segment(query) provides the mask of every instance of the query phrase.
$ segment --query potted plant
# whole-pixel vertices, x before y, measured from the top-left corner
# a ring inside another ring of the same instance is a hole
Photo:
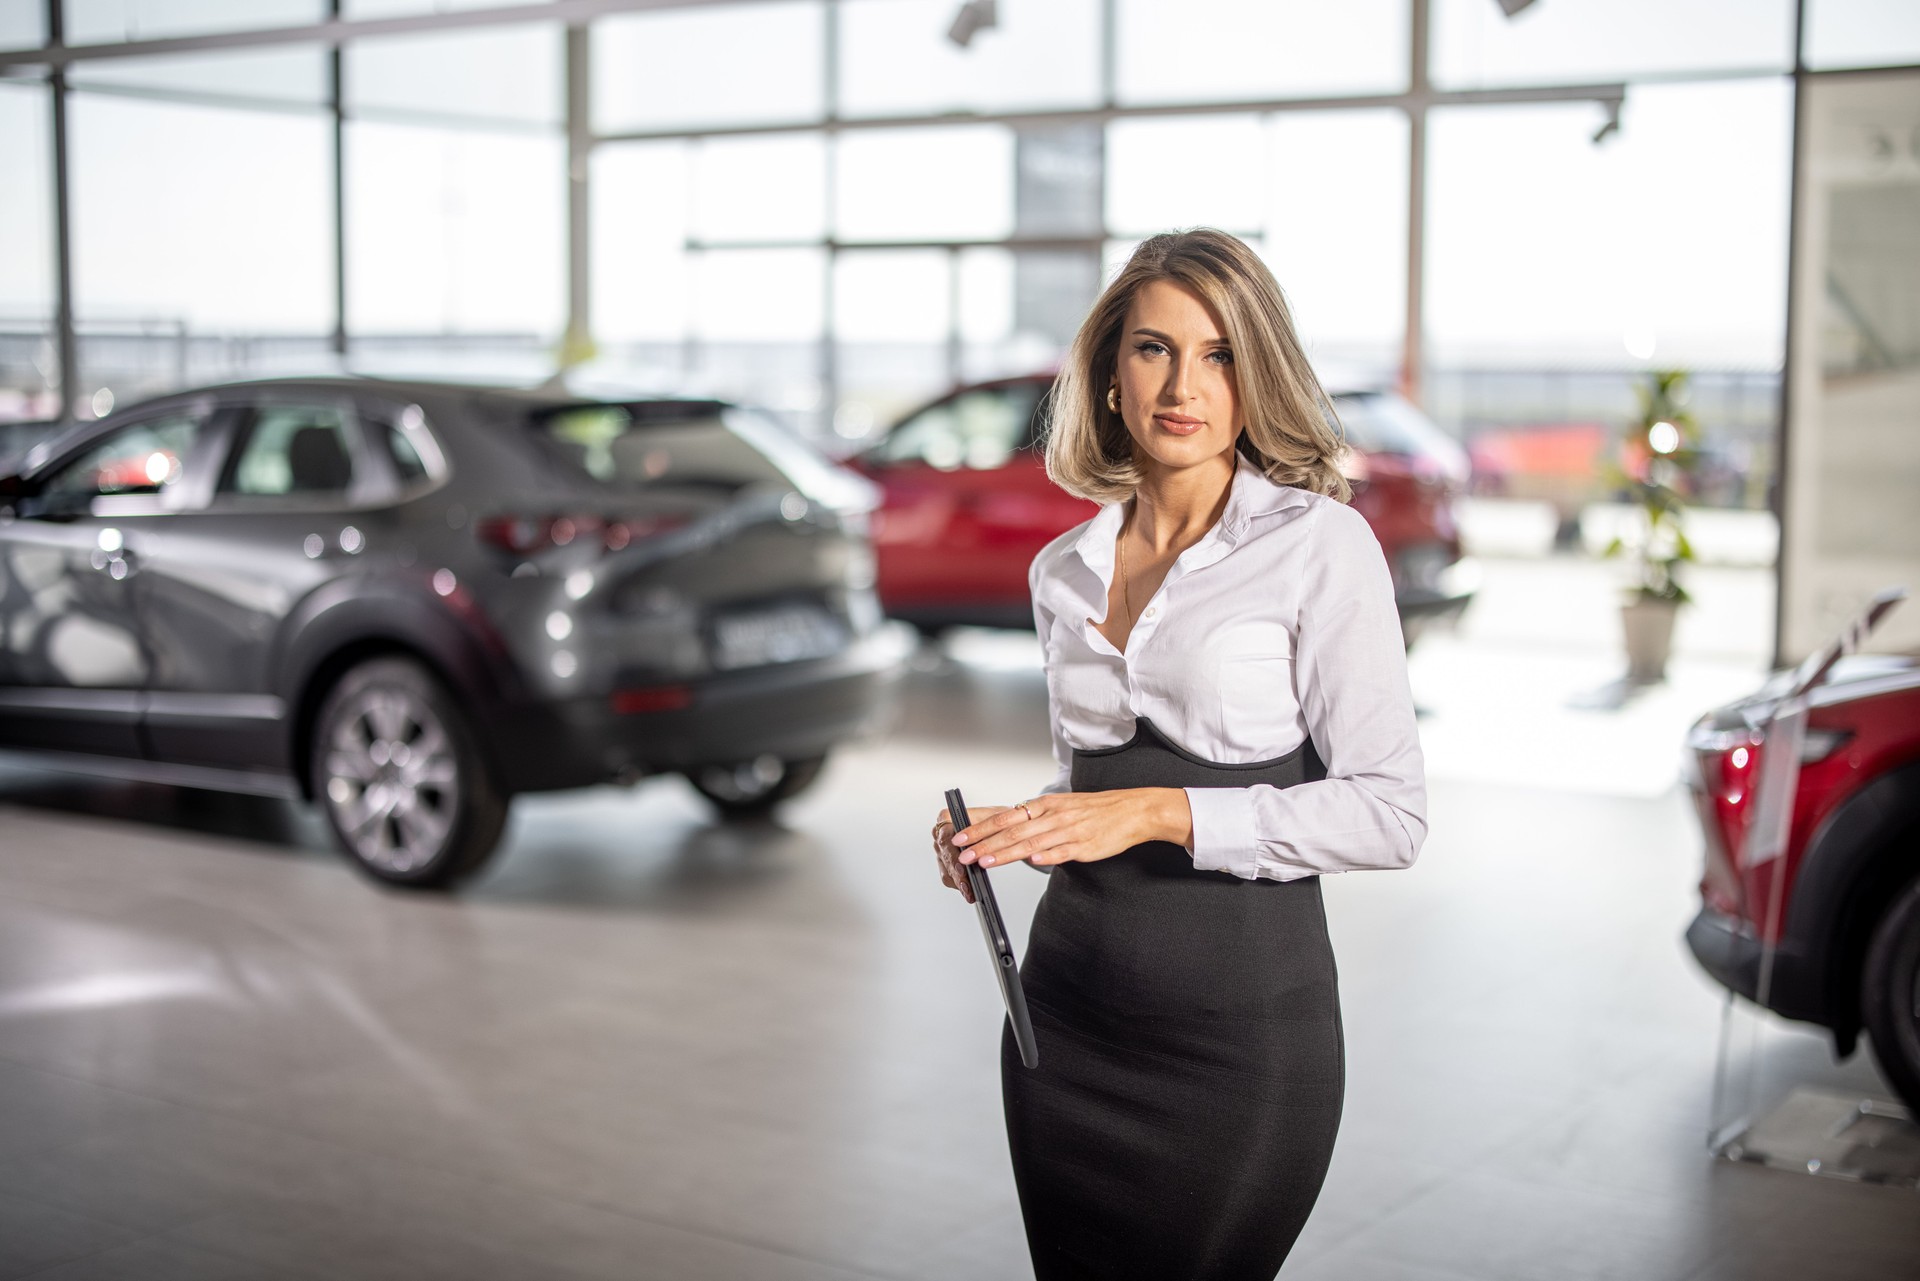
[[[1681,563],[1696,559],[1684,529],[1685,497],[1698,457],[1698,422],[1686,408],[1688,374],[1680,370],[1652,371],[1638,388],[1639,414],[1626,430],[1617,478],[1638,509],[1635,528],[1613,539],[1605,551],[1608,556],[1630,556],[1634,573],[1622,610],[1629,684],[1646,684],[1663,680],[1678,608],[1691,600],[1677,577]]]

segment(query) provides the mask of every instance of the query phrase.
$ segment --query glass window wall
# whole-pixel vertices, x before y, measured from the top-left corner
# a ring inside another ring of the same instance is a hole
[[[691,186],[692,144],[679,142],[613,144],[596,150],[591,168],[592,232],[591,244],[593,329],[602,342],[678,342],[687,336],[690,317],[690,288],[685,248],[690,229],[688,199]]]
[[[821,135],[772,135],[755,137],[710,139],[699,144],[693,152],[692,197],[692,235],[703,242],[818,239],[826,233],[826,143]]]
[[[953,0],[850,0],[840,9],[840,110],[848,116],[928,115],[958,111],[1000,111],[1097,104],[1100,98],[1101,20],[1099,0],[998,0],[996,26],[977,33],[964,49],[946,38],[957,7]]]
[[[1013,227],[1013,132],[1002,127],[981,125],[940,128],[859,131],[841,135],[837,143],[835,209],[838,236],[848,240],[996,239],[1009,235]]]
[[[506,7],[541,2],[541,0],[344,0],[343,14],[350,19],[365,19],[408,16],[442,12]]]
[[[57,367],[50,336],[55,303],[47,90],[35,85],[0,85],[0,171],[10,176],[0,188],[0,243],[10,247],[0,255],[0,423],[53,416]],[[17,452],[13,435],[0,426],[0,457]]]
[[[0,49],[29,48],[45,44],[45,0],[0,0]]]
[[[1390,367],[1401,337],[1405,307],[1408,125],[1402,112],[1278,113],[1267,121],[1263,254],[1286,294],[1297,328],[1315,358],[1356,362],[1353,374]]]
[[[0,323],[10,328],[23,324],[43,325],[54,310],[52,207],[48,121],[50,107],[47,89],[36,85],[0,85],[0,172],[9,176],[0,190],[0,243],[9,247],[0,257]]]
[[[1783,80],[1633,88],[1619,134],[1596,146],[1589,140],[1600,113],[1590,105],[1441,109],[1430,121],[1427,323],[1436,359],[1503,358],[1677,364],[1740,363],[1766,368],[1779,362],[1784,316],[1790,89]]]
[[[1117,96],[1128,104],[1252,101],[1334,94],[1393,92],[1406,87],[1408,67],[1407,0],[1343,0],[1337,5],[1318,0],[1118,0]]]
[[[558,138],[354,121],[347,130],[347,216],[349,325],[357,333],[501,334],[550,339],[564,322],[565,145]]]
[[[716,250],[692,255],[692,335],[699,339],[730,341],[817,341],[824,330],[825,253],[816,249],[768,249],[764,250]]]
[[[1444,88],[1609,81],[1639,75],[1735,70],[1787,70],[1792,64],[1794,0],[1555,0],[1534,4],[1510,20],[1493,0],[1433,0],[1431,79]]]
[[[326,20],[327,0],[65,0],[65,37],[69,44],[109,43],[195,35],[234,30],[302,26]]]
[[[1264,219],[1266,143],[1260,116],[1234,116],[1116,120],[1107,130],[1107,225],[1118,233],[1140,236],[1180,226],[1209,225],[1233,232],[1257,233]]]
[[[835,333],[840,340],[859,342],[942,342],[948,336],[952,321],[954,264],[945,250],[881,250],[844,252],[837,257],[834,287]]]
[[[82,322],[154,322],[195,331],[322,333],[332,326],[332,233],[328,126],[323,117],[234,110],[76,94],[70,104],[75,312]]]
[[[689,10],[612,16],[594,23],[592,91],[595,129],[604,133],[664,131],[685,128],[819,119],[825,111],[824,56],[825,20],[822,4],[798,3],[711,5]]]
[[[410,118],[454,118],[558,127],[564,118],[562,29],[558,25],[542,24],[522,27],[498,27],[355,41],[345,47],[344,83],[348,108],[361,117]]]
[[[1905,0],[1808,0],[1807,64],[1814,69],[1862,68],[1920,64],[1920,6]]]
[[[233,105],[300,106],[319,108],[327,102],[329,92],[326,53],[317,47],[289,47],[230,53],[175,55],[76,62],[68,72],[68,82],[74,89],[210,103],[220,101]]]

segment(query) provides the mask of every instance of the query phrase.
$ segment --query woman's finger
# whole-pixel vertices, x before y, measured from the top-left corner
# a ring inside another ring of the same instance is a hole
[[[960,855],[962,863],[977,862],[985,866],[1007,861],[1015,850],[1023,851],[1020,858],[1048,848],[1060,841],[1066,832],[1073,830],[1075,823],[1071,813],[1050,813],[1038,815],[1029,822],[1024,820],[968,846]]]
[[[1060,821],[1043,822],[1038,820],[975,848],[962,856],[963,860],[973,860],[986,867],[1030,859],[1054,848],[1069,838],[1072,828],[1070,824]]]
[[[1032,810],[1033,803],[1029,802],[1006,807],[998,807],[989,815],[975,818],[971,825],[956,834],[955,843],[963,848],[975,845],[1014,826],[1037,820],[1042,816]]]

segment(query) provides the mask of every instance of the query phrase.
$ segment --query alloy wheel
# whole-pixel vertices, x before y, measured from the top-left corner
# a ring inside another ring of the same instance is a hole
[[[380,686],[357,691],[338,713],[327,745],[325,794],[338,830],[361,859],[375,868],[404,875],[424,866],[442,852],[459,812],[461,785],[458,758],[444,726],[425,700],[408,690]]]

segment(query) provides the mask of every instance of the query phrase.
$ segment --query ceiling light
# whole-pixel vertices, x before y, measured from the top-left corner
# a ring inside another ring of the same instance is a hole
[[[1603,124],[1592,136],[1591,140],[1596,146],[1621,130],[1621,115],[1624,103],[1623,99],[1604,99],[1598,100],[1607,112],[1607,117]]]
[[[997,24],[996,0],[967,0],[959,8],[947,33],[949,39],[961,48],[967,48],[978,31],[994,28]]]

